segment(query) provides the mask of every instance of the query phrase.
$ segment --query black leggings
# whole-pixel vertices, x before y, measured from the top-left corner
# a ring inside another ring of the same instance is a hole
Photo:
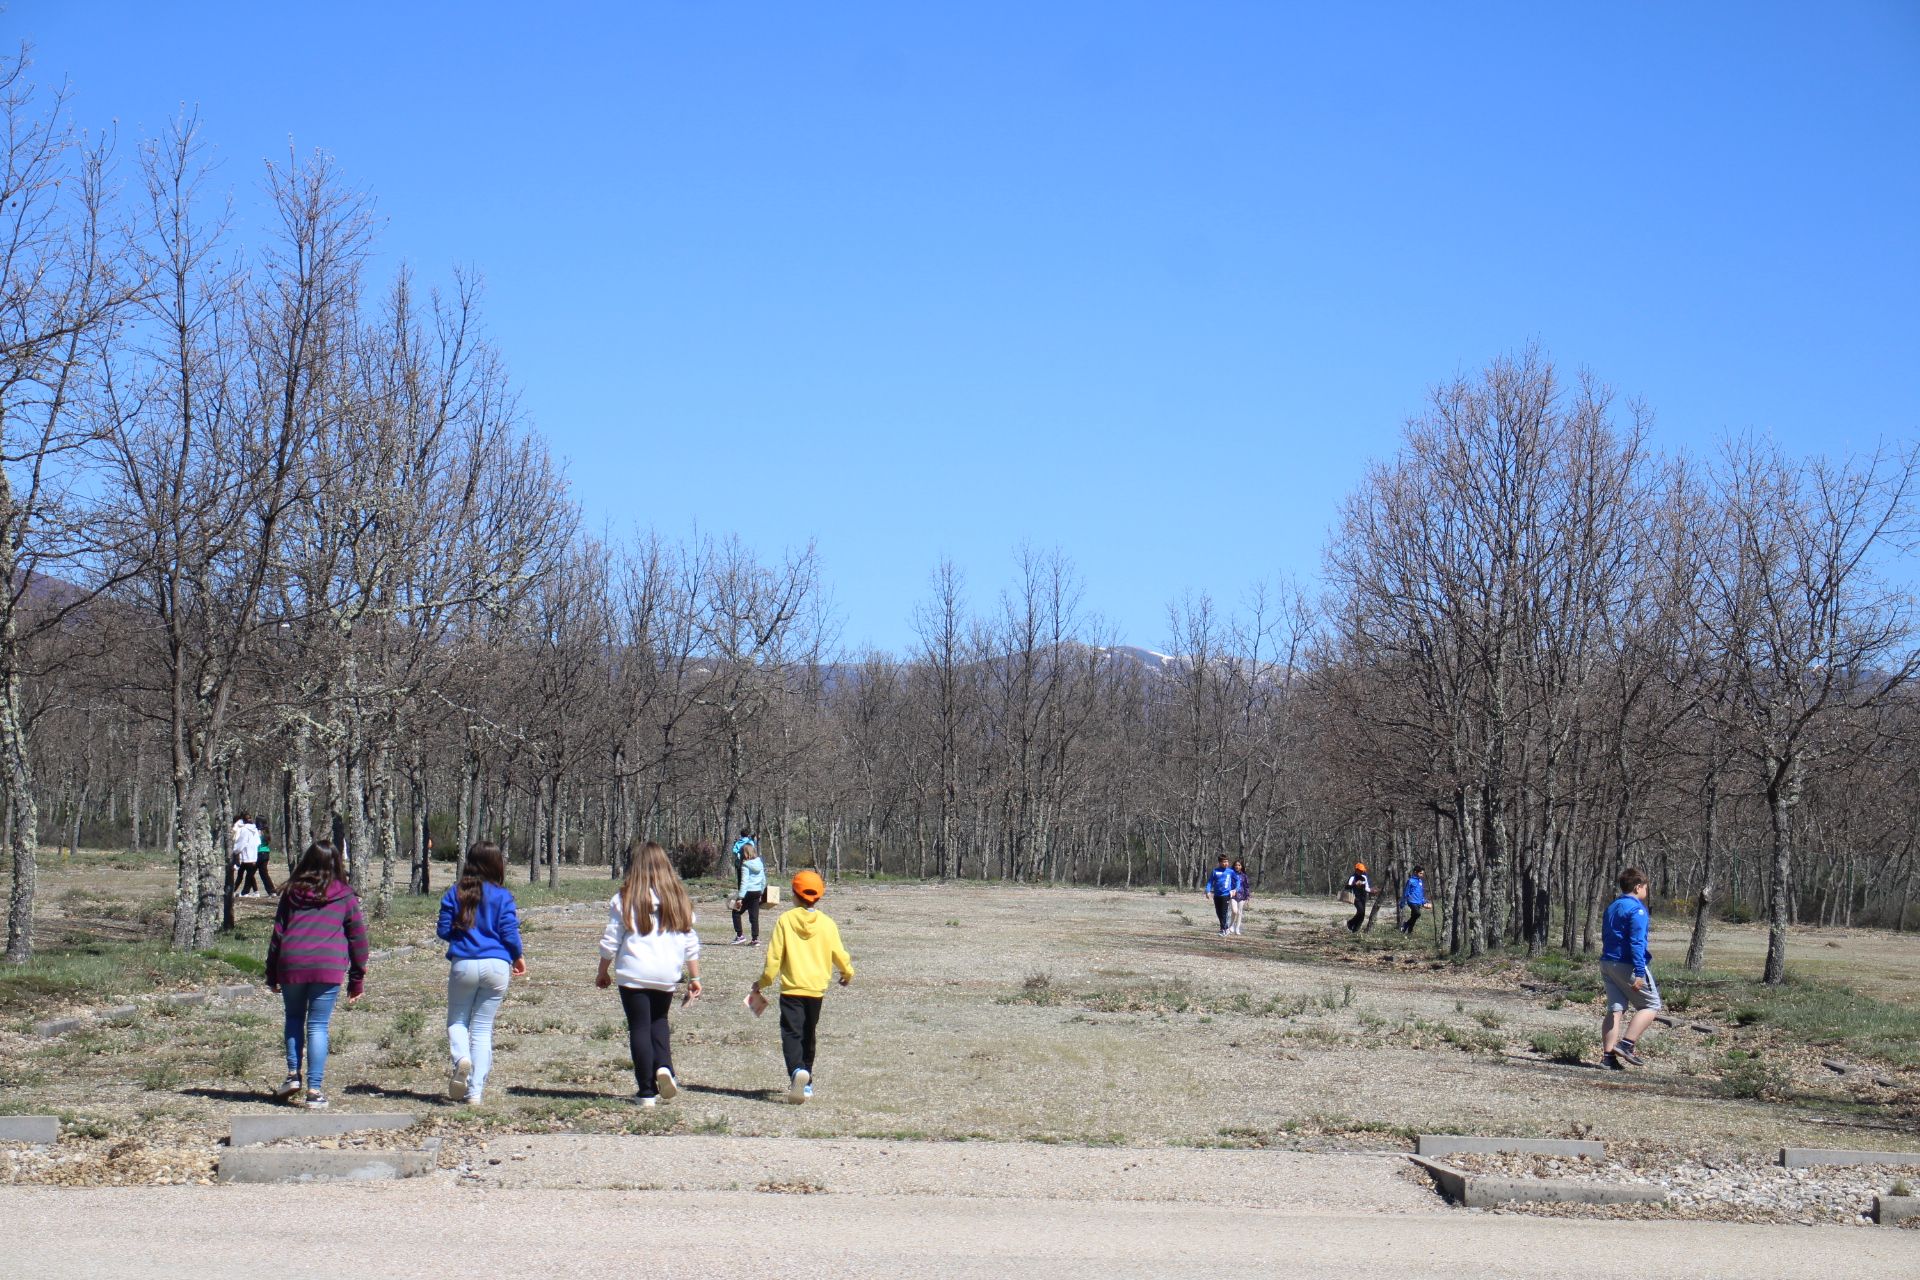
[[[657,1096],[656,1072],[661,1068],[671,1069],[669,1014],[675,992],[621,986],[618,991],[628,1025],[630,1049],[639,1095],[643,1097]]]
[[[240,864],[240,883],[236,888],[236,893],[256,892],[261,887],[256,881],[256,874],[259,880],[264,882],[264,891],[270,895],[276,893],[267,864],[262,862]]]
[[[1230,895],[1225,896],[1215,895],[1211,898],[1215,908],[1220,930],[1224,932],[1228,929],[1232,899]]]
[[[1354,891],[1355,907],[1354,914],[1348,923],[1349,930],[1356,933],[1360,930],[1365,919],[1367,907],[1368,895],[1365,891]]]
[[[740,895],[742,909],[732,911],[732,919],[736,937],[743,936],[741,926],[743,912],[748,918],[751,925],[751,937],[757,941],[759,933],[759,916],[764,894],[762,890],[753,890]]]
[[[781,1037],[788,1078],[797,1070],[804,1068],[812,1075],[814,1068],[816,1033],[823,1002],[823,997],[788,995],[783,994],[780,999]]]
[[[1408,908],[1409,914],[1402,927],[1402,931],[1409,935],[1413,933],[1422,913],[1423,905],[1412,905]]]

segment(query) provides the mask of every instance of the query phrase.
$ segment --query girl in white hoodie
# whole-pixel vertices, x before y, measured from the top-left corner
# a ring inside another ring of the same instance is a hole
[[[596,984],[603,989],[616,983],[628,1026],[630,1048],[638,1089],[636,1100],[642,1107],[655,1108],[659,1097],[673,1098],[679,1091],[672,1069],[668,1015],[684,968],[689,978],[687,1000],[696,999],[702,990],[698,975],[699,940],[693,929],[695,918],[687,892],[659,843],[649,842],[633,854],[621,890],[611,899],[608,923],[600,943],[600,961]]]

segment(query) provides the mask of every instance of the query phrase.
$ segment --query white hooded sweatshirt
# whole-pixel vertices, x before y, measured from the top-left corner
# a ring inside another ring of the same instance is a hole
[[[599,945],[600,956],[612,962],[617,986],[666,991],[675,990],[687,963],[699,957],[700,945],[696,932],[664,932],[660,926],[658,894],[652,895],[651,932],[644,934],[628,931],[623,918],[622,895],[616,893],[610,901],[608,922]]]

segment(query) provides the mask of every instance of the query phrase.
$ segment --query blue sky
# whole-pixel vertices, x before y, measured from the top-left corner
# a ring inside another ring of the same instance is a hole
[[[1021,542],[1063,549],[1086,579],[1086,603],[1127,643],[1163,644],[1167,603],[1188,589],[1231,603],[1260,577],[1313,577],[1336,505],[1436,382],[1531,340],[1653,407],[1661,447],[1705,449],[1726,430],[1767,432],[1793,450],[1842,452],[1920,433],[1920,4],[1759,4],[855,4],[242,4],[10,0],[0,32],[34,42],[40,76],[70,78],[82,122],[116,121],[129,142],[196,104],[243,205],[255,205],[263,158],[325,147],[385,216],[382,271],[405,258],[429,279],[470,264],[487,279],[489,327],[595,526],[734,532],[766,554],[815,538],[850,646],[908,647],[911,611],[940,555],[961,565],[975,605],[991,604]]]

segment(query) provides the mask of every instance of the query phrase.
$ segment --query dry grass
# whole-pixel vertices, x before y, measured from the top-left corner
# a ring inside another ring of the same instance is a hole
[[[1911,1141],[1913,1106],[1879,1100],[1858,1131],[1845,1087],[1782,1059],[1758,1088],[1740,1076],[1748,1032],[1657,1034],[1648,1045],[1654,1068],[1622,1078],[1563,1063],[1597,1027],[1597,1005],[1518,987],[1399,946],[1349,951],[1336,935],[1337,903],[1256,899],[1244,938],[1220,939],[1196,910],[1189,926],[1170,912],[1184,900],[1145,893],[993,886],[837,885],[827,899],[860,968],[855,985],[829,995],[822,1026],[817,1099],[801,1109],[783,1104],[777,1024],[750,1016],[739,1002],[764,953],[724,945],[729,929],[716,893],[701,902],[707,998],[675,1013],[675,1058],[686,1091],[654,1113],[634,1109],[617,1000],[591,986],[601,915],[592,909],[533,918],[528,925],[529,977],[515,982],[501,1018],[494,1080],[478,1124],[536,1132],[569,1129],[1123,1144],[1397,1146],[1412,1132],[1449,1130],[1628,1137],[1662,1133],[1706,1143],[1894,1146]],[[147,1114],[216,1127],[227,1112],[268,1107],[256,1094],[280,1078],[278,1005],[265,996],[238,1006],[185,1009],[43,1042],[0,1030],[0,1074],[8,1111],[57,1111],[107,1132],[133,1131]],[[329,1085],[337,1108],[441,1110],[443,959],[424,949],[374,967],[364,1000],[337,1013]],[[1885,975],[1896,945],[1920,961],[1920,941],[1855,937],[1820,957],[1830,978],[1858,953],[1867,982]],[[597,898],[606,883],[588,872],[568,892]],[[1897,1005],[1909,999],[1896,979],[1883,992]]]

